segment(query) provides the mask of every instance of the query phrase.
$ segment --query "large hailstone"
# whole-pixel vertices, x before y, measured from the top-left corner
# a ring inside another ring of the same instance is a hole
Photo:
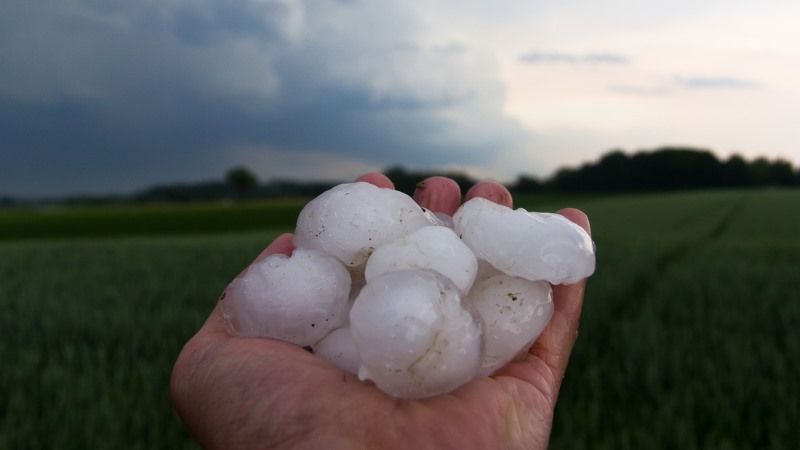
[[[480,365],[481,332],[479,326],[461,303],[457,288],[448,280],[434,272],[417,270],[386,273],[373,279],[361,290],[350,313],[350,328],[362,359],[359,378],[372,380],[381,390],[397,397],[408,398],[421,398],[449,392],[473,379]]]
[[[239,336],[272,338],[287,341],[300,346],[313,345],[334,329],[342,326],[347,317],[349,304],[350,276],[344,265],[337,259],[314,250],[296,249],[290,257],[282,254],[272,255],[252,265],[242,274],[231,282],[226,290],[222,303],[224,318],[232,333]]]
[[[550,285],[543,281],[532,281],[503,274],[499,274],[476,283],[469,295],[467,301],[472,307],[482,324],[484,347],[479,375],[487,376],[504,366],[521,353],[527,351],[545,327],[553,313],[552,291]]]
[[[362,265],[377,247],[385,243],[393,241],[431,223],[421,207],[410,197],[396,190],[378,187],[369,183],[357,182],[339,185],[325,192],[307,204],[299,215],[295,232],[294,243],[296,247],[320,250],[339,259],[347,265],[353,267]]]
[[[586,231],[563,216],[551,213],[530,213],[523,209],[514,210],[482,198],[474,198],[461,206],[454,216],[455,230],[478,258],[488,262],[497,269],[509,275],[525,278],[532,281],[545,280],[553,284],[567,284],[574,283],[592,274],[595,267],[594,244]]]
[[[349,328],[340,328],[333,331],[312,347],[315,355],[332,363],[337,367],[352,374],[357,374],[361,363],[361,359],[355,342]]]
[[[385,273],[410,269],[422,269],[431,270],[445,276],[453,282],[462,294],[466,294],[472,285],[477,272],[477,260],[472,252],[458,237],[452,229],[442,226],[427,226],[395,241],[384,245],[376,249],[368,260],[365,273],[367,284],[375,278]]]

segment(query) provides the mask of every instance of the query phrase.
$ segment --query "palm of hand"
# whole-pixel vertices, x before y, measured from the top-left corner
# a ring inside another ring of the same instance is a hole
[[[460,449],[515,448],[546,448],[559,387],[575,337],[583,298],[584,283],[554,287],[555,312],[552,319],[529,353],[491,377],[475,380],[450,394],[422,400],[395,399],[296,346],[273,340],[235,338],[225,330],[221,309],[218,305],[201,329],[185,346],[173,370],[172,393],[176,408],[194,437],[206,448],[404,448],[456,448]],[[258,257],[276,253],[291,253],[291,235],[282,235]],[[492,198],[492,190],[503,189],[500,185],[486,183],[473,189],[476,195]],[[576,210],[563,210],[562,214],[588,229],[587,217]],[[435,208],[423,199],[423,206]],[[440,195],[432,203],[443,200]]]

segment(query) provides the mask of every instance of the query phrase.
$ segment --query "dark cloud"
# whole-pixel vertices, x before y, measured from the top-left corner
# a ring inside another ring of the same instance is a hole
[[[412,165],[481,164],[522,139],[526,133],[502,112],[503,89],[489,59],[458,43],[429,45],[415,41],[421,25],[410,12],[353,3],[208,0],[187,4],[175,1],[145,2],[102,1],[56,2],[11,2],[0,6],[4,18],[0,39],[0,158],[2,165],[0,192],[34,195],[133,189],[151,182],[205,178],[223,174],[237,148],[271,148],[289,152],[336,155],[377,164],[401,162]]]
[[[761,87],[761,84],[755,81],[728,76],[699,77],[695,76],[681,76],[679,75],[674,77],[675,83],[685,88],[698,89],[752,89]]]
[[[553,52],[531,51],[519,56],[519,60],[524,63],[531,64],[595,64],[599,65],[603,64],[616,65],[628,64],[630,62],[628,57],[620,54],[609,52],[593,52],[581,54],[560,52]]]

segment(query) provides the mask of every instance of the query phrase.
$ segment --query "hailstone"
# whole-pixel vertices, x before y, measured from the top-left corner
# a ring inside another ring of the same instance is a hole
[[[230,330],[237,336],[275,338],[303,346],[314,344],[334,329],[340,327],[346,319],[348,313],[350,285],[350,276],[344,265],[335,258],[314,250],[296,249],[290,257],[282,254],[275,254],[253,264],[230,284],[226,290],[222,302],[224,318]]]
[[[392,241],[431,223],[419,205],[410,197],[396,190],[378,187],[366,182],[340,184],[325,192],[307,204],[299,215],[295,232],[294,243],[297,248],[317,249],[337,258],[350,267],[362,265],[378,246]]]
[[[592,274],[595,267],[594,244],[586,231],[562,215],[550,213],[530,213],[523,209],[514,210],[482,198],[473,198],[460,207],[454,216],[455,230],[478,258],[488,262],[497,269],[509,275],[521,277],[533,281],[545,280],[553,284],[567,284],[574,283]]]
[[[462,294],[466,294],[472,285],[477,272],[477,260],[472,252],[458,237],[450,228],[439,226],[428,226],[420,229],[398,240],[382,246],[375,250],[367,262],[365,274],[367,284],[376,277],[385,273],[408,269],[425,269],[434,271],[450,279],[456,286]]]
[[[350,328],[362,359],[359,378],[372,380],[381,390],[397,397],[420,398],[446,393],[464,384],[474,378],[480,365],[481,335],[480,327],[462,304],[457,288],[448,280],[435,272],[419,270],[409,270],[383,274],[369,281],[355,301],[350,314]]]
[[[332,363],[337,367],[349,373],[356,374],[361,364],[361,359],[356,345],[349,328],[338,328],[330,333],[324,338],[312,347],[315,355]]]
[[[520,353],[527,351],[545,327],[553,313],[552,290],[548,283],[541,281],[532,281],[503,274],[498,274],[475,284],[467,300],[480,319],[482,326],[484,343],[480,374],[487,376],[504,366]]]

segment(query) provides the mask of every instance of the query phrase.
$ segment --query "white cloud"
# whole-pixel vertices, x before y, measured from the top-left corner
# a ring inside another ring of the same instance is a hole
[[[628,57],[617,53],[607,52],[571,53],[555,51],[544,52],[540,51],[530,51],[520,55],[519,60],[524,63],[531,64],[583,64],[587,65],[598,64],[628,64],[630,61]]]
[[[761,84],[755,81],[728,76],[686,76],[676,75],[675,82],[680,86],[692,89],[752,89],[761,87]]]

